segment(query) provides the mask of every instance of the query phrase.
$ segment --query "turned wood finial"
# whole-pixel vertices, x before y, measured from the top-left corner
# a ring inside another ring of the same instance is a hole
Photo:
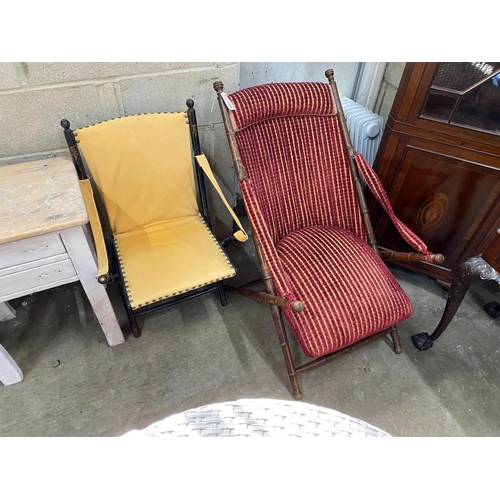
[[[223,91],[224,86],[222,81],[217,81],[213,83],[213,87],[216,92],[219,93]]]
[[[70,122],[66,119],[62,119],[60,123],[62,127],[66,130],[70,130]]]
[[[444,255],[440,254],[434,254],[433,258],[433,262],[437,264],[442,264],[445,262],[445,258]]]
[[[334,73],[333,69],[328,69],[325,71],[325,75],[330,82],[332,82],[334,79]]]
[[[194,105],[194,101],[192,99],[188,99],[186,102],[186,104],[188,108],[189,109],[193,109]]]

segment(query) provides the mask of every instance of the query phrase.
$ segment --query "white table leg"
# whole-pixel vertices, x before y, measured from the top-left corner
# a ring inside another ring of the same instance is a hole
[[[6,386],[14,384],[23,380],[23,374],[21,370],[15,361],[5,349],[1,344],[0,346],[0,381]]]
[[[0,302],[0,322],[8,320],[13,319],[16,317],[16,313],[14,309],[15,308],[12,308],[8,302]]]
[[[81,226],[67,229],[60,231],[60,234],[80,280],[110,346],[115,346],[125,342],[125,340],[114,311],[104,286],[98,283],[96,278],[97,268],[95,252],[89,238],[87,229]]]

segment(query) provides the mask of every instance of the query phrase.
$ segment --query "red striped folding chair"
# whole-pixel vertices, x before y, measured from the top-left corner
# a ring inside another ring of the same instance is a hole
[[[214,84],[227,134],[262,273],[262,278],[229,290],[270,304],[272,315],[282,349],[295,399],[302,397],[297,374],[387,334],[391,335],[395,352],[403,352],[395,325],[412,315],[412,304],[381,258],[442,261],[444,256],[431,254],[423,242],[396,218],[380,181],[361,155],[353,151],[332,70],[326,73],[329,83],[272,83],[244,89],[227,96],[220,81]],[[408,243],[417,253],[384,253],[378,249],[365,201],[360,173]],[[292,357],[282,313],[305,354],[313,360],[297,367]],[[264,283],[265,291],[254,290],[257,283]]]

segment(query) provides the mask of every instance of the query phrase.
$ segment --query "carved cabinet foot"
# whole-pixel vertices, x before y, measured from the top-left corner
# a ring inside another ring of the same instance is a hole
[[[463,263],[456,271],[449,291],[446,305],[440,322],[434,332],[430,335],[424,332],[412,336],[412,341],[415,347],[420,350],[427,350],[433,346],[433,342],[437,340],[447,327],[455,315],[474,277],[477,276],[484,280],[494,280],[500,283],[500,274],[495,271],[489,264],[480,257],[472,257]]]
[[[426,332],[421,332],[423,333],[416,334],[411,337],[413,344],[417,349],[421,351],[429,349],[433,346],[433,343],[431,339],[430,341],[430,335]]]

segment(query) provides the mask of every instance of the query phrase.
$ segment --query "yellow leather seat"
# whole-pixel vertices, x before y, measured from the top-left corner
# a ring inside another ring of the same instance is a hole
[[[216,282],[233,276],[237,273],[228,258],[201,217],[196,215],[189,217],[156,223],[120,234],[115,235],[116,248],[128,296],[133,310]]]

